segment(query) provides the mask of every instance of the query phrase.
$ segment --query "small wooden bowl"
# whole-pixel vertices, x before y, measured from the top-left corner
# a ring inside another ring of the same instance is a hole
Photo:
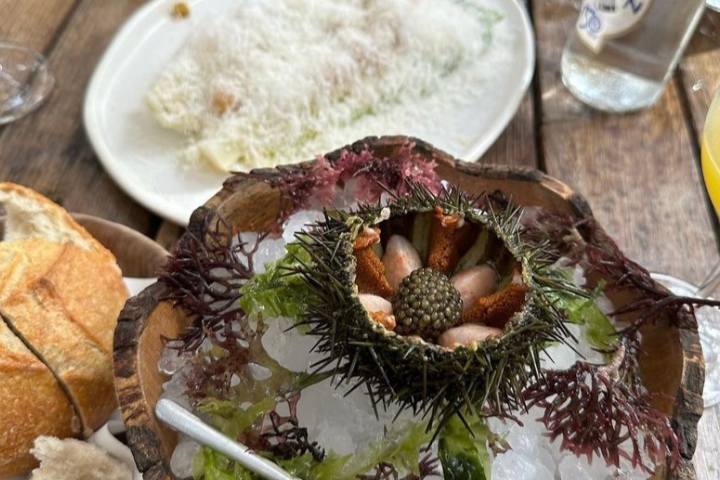
[[[163,345],[162,338],[173,338],[183,331],[186,323],[182,313],[163,301],[164,287],[157,283],[129,301],[120,316],[115,335],[114,360],[116,389],[125,422],[128,429],[127,437],[139,469],[147,480],[173,480],[168,464],[177,440],[175,433],[158,422],[153,413],[164,379],[156,367]],[[644,330],[640,362],[646,387],[655,394],[657,407],[671,416],[680,436],[682,459],[678,468],[671,472],[659,468],[654,478],[671,478],[694,479],[695,475],[691,460],[695,447],[698,421],[703,407],[701,395],[704,377],[704,364],[694,317],[686,319],[692,327],[682,330],[660,323]],[[370,137],[346,147],[358,151],[368,147],[378,156],[391,157],[403,145],[413,141],[415,152],[437,163],[437,171],[441,177],[471,193],[500,190],[508,194],[520,205],[540,205],[553,211],[572,214],[579,219],[592,217],[592,213],[586,201],[563,183],[536,170],[504,166],[472,164],[460,161],[422,141],[406,137]],[[226,180],[222,190],[194,212],[187,230],[202,239],[205,225],[214,225],[220,218],[236,231],[254,231],[272,223],[283,206],[279,192],[264,181],[278,174],[278,169],[257,170],[252,178],[236,176]],[[341,149],[326,155],[331,162],[338,158]],[[632,299],[610,298],[619,306]],[[289,168],[307,168],[313,163],[307,162]]]
[[[152,278],[156,276],[167,260],[168,252],[153,240],[138,232],[126,226],[87,214],[73,213],[73,218],[79,223],[96,239],[104,246],[113,253],[125,277]]]

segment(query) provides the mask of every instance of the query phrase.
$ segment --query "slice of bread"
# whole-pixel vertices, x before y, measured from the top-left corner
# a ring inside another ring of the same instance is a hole
[[[89,434],[104,422],[116,406],[112,374],[112,339],[117,316],[127,297],[121,273],[113,256],[62,208],[33,191],[11,183],[0,183],[0,205],[4,214],[0,252],[0,326],[7,341],[0,341],[0,402],[27,410],[25,418],[12,409],[0,409],[0,475],[21,473],[37,463],[29,452],[33,439],[42,434],[62,437]],[[6,443],[1,432],[17,432],[17,440]],[[25,353],[18,358],[17,350]]]
[[[32,453],[41,460],[41,466],[32,473],[31,480],[132,480],[132,473],[127,466],[111,457],[101,449],[91,444],[72,439],[60,440],[56,438],[40,437],[35,443]]]

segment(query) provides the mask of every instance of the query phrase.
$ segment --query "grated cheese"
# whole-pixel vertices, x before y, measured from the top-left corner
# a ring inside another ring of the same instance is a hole
[[[164,69],[146,97],[159,124],[184,134],[189,142],[182,156],[195,164],[205,162],[223,171],[251,169],[295,162],[338,147],[369,134],[398,134],[486,93],[474,88],[495,71],[499,63],[513,61],[491,47],[503,22],[501,16],[480,0],[276,0],[249,2],[228,15],[203,22],[168,66]]]

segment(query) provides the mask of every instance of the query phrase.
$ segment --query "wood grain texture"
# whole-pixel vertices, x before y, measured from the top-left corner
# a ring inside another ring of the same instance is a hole
[[[168,221],[162,221],[155,236],[154,241],[170,252],[174,245],[184,232],[184,228]]]
[[[697,135],[701,133],[704,126],[706,115],[714,94],[720,90],[720,13],[708,10],[705,14],[679,66],[679,73],[680,85],[687,97],[693,128]]]
[[[538,62],[542,118],[539,133],[543,147],[540,153],[549,173],[567,181],[585,195],[601,222],[629,256],[652,270],[667,272],[695,282],[699,282],[718,258],[711,219],[706,208],[702,183],[697,167],[697,142],[694,134],[707,108],[708,98],[690,93],[698,78],[711,82],[720,63],[720,54],[717,49],[707,49],[707,42],[696,38],[690,51],[697,51],[683,62],[683,77],[686,83],[672,81],[657,104],[646,111],[625,115],[608,115],[590,109],[574,99],[561,83],[559,61],[566,34],[578,15],[573,2],[566,0],[534,1],[534,11],[540,56]],[[716,459],[720,440],[717,408],[705,412],[699,428],[700,436],[695,460],[698,479],[707,480],[718,478]],[[688,96],[696,125],[690,124],[683,105]]]
[[[537,141],[535,134],[535,119],[534,112],[535,106],[531,84],[530,90],[524,97],[517,112],[508,126],[490,148],[478,161],[484,164],[489,164],[523,166],[534,168],[538,168],[538,158],[536,149]]]
[[[57,80],[56,88],[46,104],[39,110],[4,128],[0,136],[0,178],[29,186],[57,201],[71,211],[94,214],[132,227],[144,233],[151,233],[155,228],[156,218],[126,196],[110,179],[99,164],[86,138],[81,118],[82,101],[87,83],[96,63],[118,26],[142,2],[126,0],[102,1],[83,0],[73,12],[49,56],[49,66]],[[27,16],[14,19],[21,24],[33,26],[33,12],[27,12]]]
[[[655,107],[638,113],[621,115],[604,114],[579,104],[561,84],[557,61],[546,57],[559,58],[567,30],[578,15],[572,3],[565,0],[550,0],[536,3],[535,10],[539,48],[543,53],[539,61],[542,110],[541,131],[545,163],[549,173],[567,182],[585,195],[599,220],[630,256],[651,270],[670,273],[696,282],[700,281],[711,263],[718,259],[710,219],[704,207],[702,182],[696,167],[695,139],[691,137],[685,120],[676,85],[671,82]]]
[[[686,116],[691,123],[691,133],[699,139],[704,127],[707,111],[714,94],[720,90],[720,13],[707,10],[680,65],[678,77],[678,84],[686,98],[688,111]],[[706,410],[698,425],[698,444],[694,462],[698,477],[710,479],[720,477],[720,406]]]
[[[52,42],[64,25],[66,19],[79,0],[0,0],[0,40],[12,42],[43,52],[52,46]]]

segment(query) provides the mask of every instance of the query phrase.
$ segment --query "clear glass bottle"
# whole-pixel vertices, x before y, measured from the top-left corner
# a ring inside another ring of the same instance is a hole
[[[581,101],[601,110],[616,112],[638,110],[652,105],[658,98],[682,54],[704,11],[705,0],[583,0],[579,19],[569,36],[562,55],[561,67],[563,83]]]

